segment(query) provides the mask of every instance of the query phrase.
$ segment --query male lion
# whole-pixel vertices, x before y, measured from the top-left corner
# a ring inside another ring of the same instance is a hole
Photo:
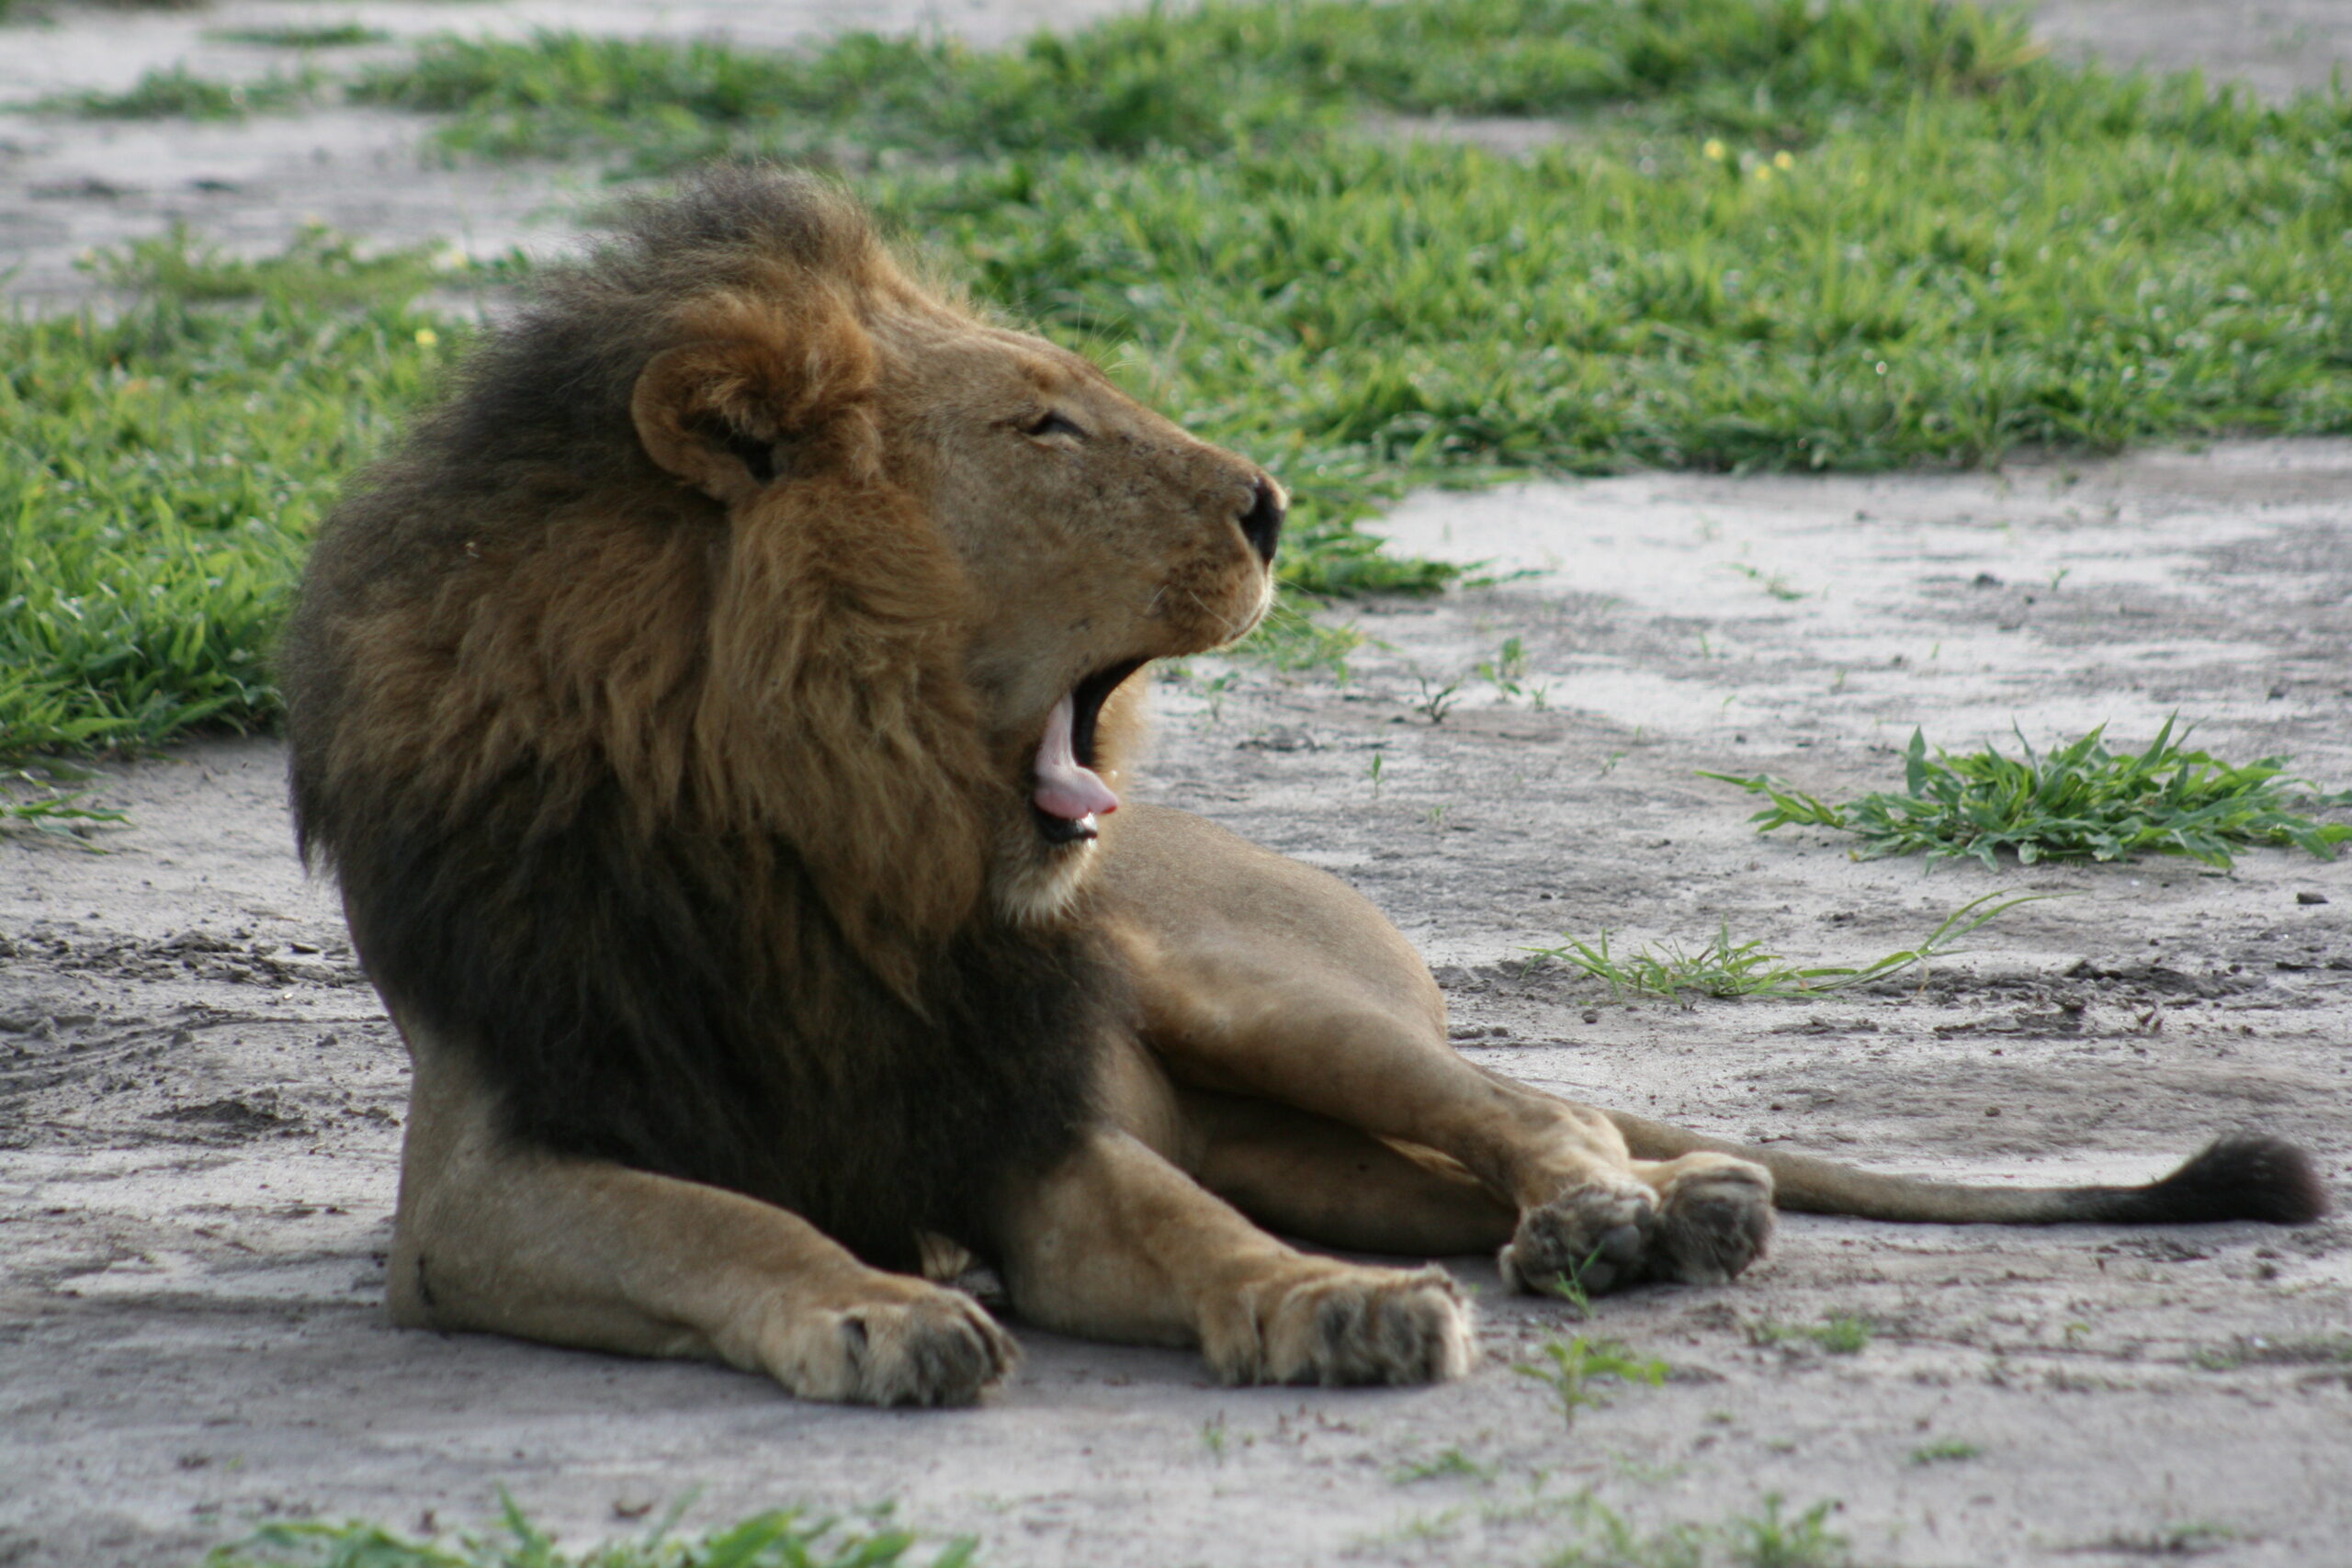
[[[540,284],[538,304],[477,350],[456,392],[332,516],[310,568],[283,654],[300,840],[339,874],[354,939],[414,1059],[390,1292],[397,1321],[643,1354],[715,1356],[815,1399],[967,1403],[1007,1375],[1014,1345],[968,1296],[926,1280],[968,1250],[996,1265],[1021,1315],[1074,1335],[1198,1347],[1229,1382],[1415,1382],[1460,1375],[1474,1354],[1468,1308],[1442,1270],[1367,1268],[1295,1249],[1259,1226],[1341,1248],[1429,1257],[1498,1247],[1512,1281],[1728,1280],[1759,1255],[1781,1204],[1909,1220],[2308,1218],[2321,1195],[2303,1156],[2276,1142],[2224,1142],[2153,1188],[1986,1191],[1874,1177],[1577,1106],[1469,1066],[1447,1047],[1441,995],[1402,936],[1342,885],[1179,811],[1118,803],[1119,755],[1138,723],[1129,679],[1147,660],[1228,644],[1265,612],[1284,493],[1264,472],[1136,405],[1077,355],[983,321],[909,281],[848,200],[811,180],[736,169],[639,209],[617,244]]]

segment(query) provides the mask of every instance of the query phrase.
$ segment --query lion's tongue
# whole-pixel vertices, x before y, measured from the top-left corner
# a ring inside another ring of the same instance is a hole
[[[1098,813],[1107,814],[1118,808],[1118,797],[1096,773],[1077,762],[1073,749],[1074,704],[1071,695],[1065,694],[1052,710],[1035,759],[1034,805],[1046,815],[1076,823]]]

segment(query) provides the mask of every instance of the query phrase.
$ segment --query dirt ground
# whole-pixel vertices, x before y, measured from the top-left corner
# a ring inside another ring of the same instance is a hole
[[[1485,1364],[1459,1385],[1392,1393],[1216,1389],[1187,1355],[1083,1345],[1023,1328],[1027,1364],[1005,1395],[968,1413],[881,1413],[799,1405],[736,1373],[390,1330],[379,1304],[405,1079],[402,1053],[354,963],[331,897],[292,861],[275,743],[217,740],[108,772],[102,793],[134,818],[96,845],[0,840],[0,1564],[182,1564],[268,1517],[365,1515],[407,1529],[481,1524],[503,1486],[573,1544],[612,1534],[698,1487],[689,1526],[783,1503],[897,1505],[922,1529],[978,1533],[996,1564],[1516,1563],[1592,1539],[1588,1492],[1645,1530],[1827,1502],[1860,1562],[1928,1567],[2187,1556],[2232,1564],[2340,1564],[2352,1548],[2352,1224],[2023,1232],[1790,1218],[1771,1256],[1732,1288],[1650,1290],[1604,1301],[1585,1327],[1671,1363],[1673,1376],[1565,1424],[1548,1390],[1512,1371],[1571,1325],[1562,1307],[1504,1297],[1484,1260],[1454,1264],[1479,1299]],[[2025,870],[1854,862],[1820,833],[1751,834],[1747,798],[1697,771],[1775,772],[1823,795],[1896,785],[1912,727],[1951,748],[2111,728],[2135,743],[2177,710],[2222,755],[2285,754],[2328,788],[2352,784],[2352,443],[2250,443],[1981,476],[1812,480],[1658,476],[1415,499],[1390,523],[1403,548],[1485,563],[1489,586],[1347,615],[1368,637],[1345,682],[1201,660],[1160,685],[1161,743],[1148,791],[1339,873],[1386,908],[1439,966],[1466,1054],[1566,1094],[1902,1170],[1996,1180],[2145,1179],[2223,1128],[2276,1129],[2313,1148],[2339,1195],[2352,1175],[2352,864],[2256,851],[2226,877],[2191,863]],[[199,138],[41,122],[0,164],[0,236],[34,235],[11,291],[37,306],[85,285],[49,263],[97,220],[138,232],[215,196],[256,234],[302,210],[307,137],[337,135],[338,113],[242,128],[250,183],[191,195]],[[1809,1003],[1626,1004],[1526,959],[1562,934],[1695,942],[1727,926],[1793,958],[1853,964],[1913,943],[1959,902],[1993,888],[2066,895],[2014,912],[1927,978]],[[2206,37],[2233,71],[2352,51],[2335,6],[2051,5],[2051,30],[2128,54]],[[131,38],[244,16],[237,5],[190,17],[67,12],[55,30],[0,29],[0,85],[136,73]],[[415,171],[391,145],[379,235],[453,234],[481,172]],[[1835,1315],[1871,1325],[1854,1354],[1774,1331]],[[1471,673],[1512,637],[1526,654],[1515,695]],[[121,183],[124,196],[31,194],[58,170]],[[468,6],[467,24],[522,25],[528,5]],[[803,31],[788,7],[744,7],[744,25]],[[347,6],[370,18],[449,11],[419,4]],[[331,10],[269,0],[273,20]],[[1035,17],[1000,6],[956,23]],[[1441,724],[1429,696],[1460,682]]]

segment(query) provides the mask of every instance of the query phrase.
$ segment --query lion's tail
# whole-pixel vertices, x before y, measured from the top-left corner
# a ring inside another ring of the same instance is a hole
[[[1715,1139],[1630,1114],[1609,1111],[1637,1159],[1666,1159],[1702,1150],[1732,1154],[1764,1166],[1774,1175],[1776,1204],[1781,1209],[1910,1223],[2036,1224],[2066,1223],[2177,1224],[2252,1219],[2284,1224],[2306,1224],[2327,1213],[2330,1201],[2312,1161],[2301,1148],[2278,1138],[2245,1134],[2220,1137],[2167,1177],[2144,1186],[1983,1187],[1876,1174],[1815,1156]]]

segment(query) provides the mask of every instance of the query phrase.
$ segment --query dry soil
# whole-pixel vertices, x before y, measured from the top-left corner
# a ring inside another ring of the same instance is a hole
[[[2352,1561],[2352,1225],[2000,1231],[1790,1219],[1771,1257],[1729,1289],[1644,1291],[1597,1303],[1595,1323],[1501,1293],[1484,1261],[1454,1265],[1479,1298],[1485,1365],[1456,1386],[1392,1393],[1216,1389],[1187,1355],[1082,1345],[1023,1328],[1027,1364],[1004,1395],[969,1413],[879,1413],[800,1405],[731,1372],[391,1330],[379,1305],[405,1061],[347,947],[331,892],[304,879],[290,854],[275,743],[212,740],[107,772],[101,791],[133,818],[90,844],[0,841],[0,1564],[185,1564],[265,1517],[359,1514],[415,1529],[481,1524],[503,1486],[574,1544],[615,1533],[697,1487],[690,1525],[781,1503],[897,1504],[923,1529],[978,1533],[999,1564],[1532,1563],[1596,1533],[1590,1494],[1645,1531],[1826,1503],[1860,1562],[1928,1567],[2211,1554],[2232,1566]],[[2143,1179],[2223,1128],[2267,1127],[2306,1143],[2341,1193],[2352,1170],[2352,875],[2346,863],[2258,850],[2227,876],[2187,861],[2030,869],[1855,862],[1826,834],[1752,835],[1745,797],[1698,771],[1774,772],[1819,795],[1896,786],[1912,728],[1951,748],[2071,735],[2097,723],[2136,743],[2176,711],[2226,756],[2284,754],[2332,789],[2352,783],[2352,444],[2296,442],[1930,479],[1738,480],[1665,475],[1414,500],[1390,525],[1404,548],[1483,563],[1487,587],[1351,613],[1367,643],[1345,681],[1200,660],[1161,681],[1161,746],[1148,790],[1344,875],[1390,911],[1439,966],[1465,1054],[1563,1093],[1901,1170],[1995,1180]],[[0,236],[30,235],[16,289],[38,304],[84,287],[61,248],[191,212],[278,239],[313,195],[334,220],[390,238],[458,231],[469,209],[528,214],[506,175],[417,169],[411,124],[325,114],[199,138],[16,117],[0,186]],[[1794,958],[1853,964],[1912,944],[1959,902],[1993,888],[2065,895],[2014,912],[1928,976],[1813,1003],[1629,1003],[1529,956],[1572,935],[1698,944],[1723,927]],[[2336,6],[2067,4],[2044,8],[2056,35],[2162,59],[2186,38],[2227,69],[2312,71],[2348,33]],[[272,4],[180,16],[62,11],[54,28],[0,28],[0,86],[123,79],[228,17],[454,17],[427,5]],[[1574,1332],[1616,1337],[1675,1371],[1566,1424],[1548,1389],[1513,1370]],[[564,18],[638,29],[649,13],[505,3],[466,8],[466,26]],[[743,6],[743,36],[792,36],[829,16]],[[1863,1319],[1869,1342],[1840,1355],[1791,1328]],[[1526,662],[1510,692],[1474,671],[1516,637]],[[1043,14],[996,6],[942,18],[985,33]],[[308,161],[359,125],[374,164]],[[121,188],[40,195],[47,170]],[[688,29],[722,17],[708,6],[657,14]],[[225,191],[189,187],[217,147]]]

